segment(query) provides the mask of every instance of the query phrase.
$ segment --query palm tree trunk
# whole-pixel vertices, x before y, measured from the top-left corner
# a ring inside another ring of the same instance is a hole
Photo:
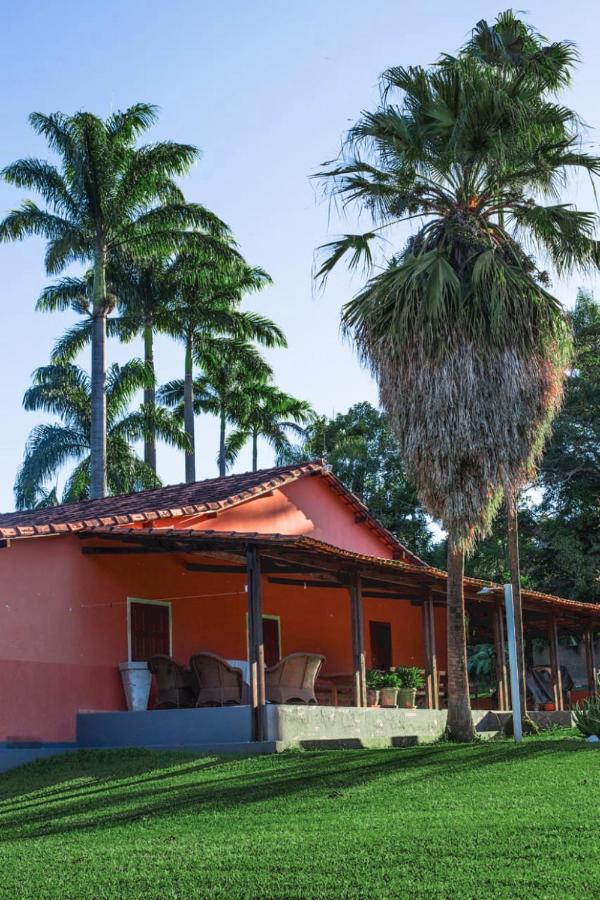
[[[106,253],[100,249],[96,253],[94,265],[92,341],[91,350],[91,408],[90,441],[91,454],[90,467],[90,497],[94,499],[106,496],[107,484],[106,433],[107,424],[106,417],[106,318],[107,314],[106,295]]]
[[[195,444],[194,419],[193,374],[192,339],[191,334],[186,336],[185,363],[184,390],[184,425],[185,433],[188,439],[189,445],[185,452],[185,477],[187,483],[195,482],[196,478],[195,465]]]
[[[224,406],[222,404],[220,414],[220,433],[219,456],[219,473],[220,477],[224,477],[226,473],[225,446],[226,432],[226,418]]]
[[[153,335],[153,326],[152,317],[148,317],[145,322],[143,335],[144,341],[144,359],[147,366],[151,369],[153,377],[153,382],[152,386],[144,389],[144,404],[147,410],[154,414],[156,406],[156,396],[154,354]],[[144,442],[144,461],[152,470],[156,474],[157,467],[156,446],[156,438],[153,426],[151,432],[146,435]]]
[[[461,742],[474,741],[475,735],[470,705],[467,667],[466,624],[464,600],[464,550],[458,548],[450,535],[448,543],[447,617],[448,683],[448,714],[446,731],[448,739]]]
[[[506,501],[509,561],[512,587],[516,637],[517,658],[519,669],[519,690],[523,717],[527,718],[526,701],[527,696],[525,662],[520,572],[517,501],[515,496],[507,494]]]
[[[256,472],[258,468],[258,433],[255,431],[253,431],[252,438],[252,467],[253,472]]]

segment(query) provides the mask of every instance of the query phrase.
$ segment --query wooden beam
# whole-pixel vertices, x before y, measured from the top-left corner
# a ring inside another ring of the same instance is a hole
[[[562,680],[560,674],[560,659],[557,624],[556,620],[553,616],[549,621],[548,630],[550,664],[553,687],[555,709],[561,711],[564,709],[562,686]]]
[[[361,579],[359,573],[355,571],[349,588],[351,612],[352,632],[353,674],[354,704],[358,707],[366,707],[366,668],[364,642],[364,630]]]
[[[308,587],[336,589],[343,589],[345,586],[343,582],[335,581],[307,580],[287,578],[282,577],[268,576],[268,583],[287,585],[303,588]]]
[[[262,620],[262,599],[260,557],[255,547],[249,547],[247,553],[247,585],[248,607],[248,638],[251,690],[252,722],[252,740],[261,741],[265,740],[266,722],[266,692],[263,631]]]
[[[110,547],[84,546],[80,548],[83,555],[132,555],[155,554],[161,554],[173,552],[167,549],[152,547],[145,547],[141,545],[139,546],[124,546]]]
[[[588,690],[592,696],[596,696],[598,691],[597,678],[597,672],[594,659],[593,638],[593,632],[590,628],[586,628],[583,634],[586,662],[586,669],[588,685]]]
[[[503,605],[500,599],[496,598],[493,613],[493,639],[495,654],[496,678],[499,711],[506,711],[510,708],[509,704],[508,675],[506,661],[506,654],[504,628]]]
[[[421,607],[422,619],[422,632],[425,660],[425,691],[426,705],[428,709],[434,709],[434,702],[433,675],[431,661],[431,648],[430,619],[428,606],[428,602],[424,601]]]
[[[214,573],[237,574],[243,574],[247,571],[247,566],[231,565],[205,564],[203,563],[186,563],[185,567],[187,571],[196,572]]]

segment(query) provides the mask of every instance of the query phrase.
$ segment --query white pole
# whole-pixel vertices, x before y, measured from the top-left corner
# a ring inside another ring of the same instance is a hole
[[[505,609],[506,615],[510,678],[513,720],[514,740],[519,743],[522,739],[522,718],[519,682],[519,671],[517,649],[514,608],[512,584],[504,584]]]

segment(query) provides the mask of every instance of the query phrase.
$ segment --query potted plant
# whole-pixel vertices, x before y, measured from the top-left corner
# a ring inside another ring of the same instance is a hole
[[[379,705],[380,688],[381,684],[382,672],[376,669],[367,670],[366,676],[367,696],[367,706],[371,707],[375,707]]]
[[[381,706],[387,708],[396,707],[397,703],[398,691],[400,685],[398,676],[396,672],[393,671],[389,672],[382,672],[380,679],[380,702]]]
[[[398,679],[398,707],[413,709],[416,705],[416,694],[417,690],[423,687],[424,681],[423,677],[419,669],[413,666],[400,666],[396,668],[395,673]]]

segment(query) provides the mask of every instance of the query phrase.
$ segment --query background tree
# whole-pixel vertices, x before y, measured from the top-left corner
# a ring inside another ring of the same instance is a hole
[[[21,239],[32,234],[47,239],[46,270],[53,275],[74,262],[92,265],[93,278],[91,312],[93,321],[91,377],[92,401],[91,432],[91,497],[102,497],[106,491],[106,319],[114,305],[114,298],[107,290],[107,268],[116,253],[136,258],[168,254],[180,244],[182,232],[189,227],[201,228],[215,235],[227,233],[224,224],[201,205],[187,203],[173,179],[186,173],[198,157],[197,149],[189,145],[166,142],[136,148],[137,138],[153,124],[157,116],[157,107],[140,102],[123,112],[118,112],[104,120],[88,112],[80,112],[73,115],[32,113],[30,122],[35,131],[46,138],[50,148],[59,156],[59,167],[41,159],[22,159],[6,167],[2,174],[8,183],[38,192],[46,204],[44,209],[28,199],[0,223],[0,240]]]
[[[278,456],[284,455],[290,448],[290,433],[301,439],[305,434],[304,426],[315,417],[309,402],[298,399],[282,391],[264,376],[254,378],[243,378],[237,383],[238,396],[230,398],[230,418],[232,422],[235,413],[234,429],[227,437],[224,448],[225,466],[230,467],[236,460],[242,448],[250,441],[252,446],[252,471],[258,471],[258,441],[260,437],[273,448]]]
[[[320,417],[306,429],[305,440],[277,456],[282,464],[325,458],[334,473],[346,487],[358,496],[375,516],[411,550],[421,557],[429,557],[433,549],[432,538],[427,519],[414,490],[407,479],[396,440],[392,433],[385,415],[366,401],[353,406],[345,413],[338,414],[332,418]]]
[[[369,211],[377,228],[331,242],[319,274],[323,279],[347,252],[352,268],[373,263],[373,243],[382,229],[420,216],[422,227],[343,310],[343,325],[379,382],[381,400],[400,445],[403,460],[425,509],[448,531],[448,735],[459,740],[473,739],[467,676],[463,584],[464,552],[488,530],[504,493],[519,491],[542,447],[559,401],[568,343],[561,305],[547,290],[547,279],[519,242],[528,239],[561,271],[596,263],[595,216],[561,203],[542,204],[575,168],[597,174],[600,161],[582,151],[575,116],[546,97],[527,79],[465,57],[429,70],[392,68],[382,76],[382,106],[374,113],[366,113],[349,134],[342,160],[328,165],[322,174],[334,195]]]
[[[32,431],[27,442],[24,459],[18,473],[15,485],[16,504],[19,509],[33,508],[41,502],[48,503],[47,481],[56,477],[63,466],[70,462],[77,463],[65,484],[62,503],[89,498],[91,473],[91,380],[87,373],[72,364],[41,366],[34,374],[34,385],[25,392],[23,403],[25,409],[53,414],[61,420],[57,423],[37,425]],[[128,410],[136,393],[147,385],[152,378],[152,374],[141,360],[133,360],[123,366],[115,364],[108,368],[106,384],[108,435],[108,486],[112,494],[120,494],[158,486],[161,482],[151,468],[136,455],[131,445],[145,437],[150,427],[171,445],[185,447],[185,438],[177,421],[163,408]]]
[[[262,269],[249,266],[239,257],[232,259],[209,253],[195,245],[188,245],[180,252],[170,268],[169,277],[171,282],[173,299],[164,318],[165,331],[184,344],[183,419],[188,442],[185,460],[185,474],[187,483],[195,481],[195,444],[194,405],[200,403],[198,391],[194,387],[194,363],[202,367],[206,364],[215,365],[219,346],[225,354],[229,345],[227,341],[220,343],[219,337],[232,338],[236,341],[255,340],[268,347],[286,346],[285,336],[271,320],[256,313],[239,309],[244,293],[261,290],[271,279]],[[166,403],[178,404],[180,399],[175,399],[177,380],[162,395]]]

